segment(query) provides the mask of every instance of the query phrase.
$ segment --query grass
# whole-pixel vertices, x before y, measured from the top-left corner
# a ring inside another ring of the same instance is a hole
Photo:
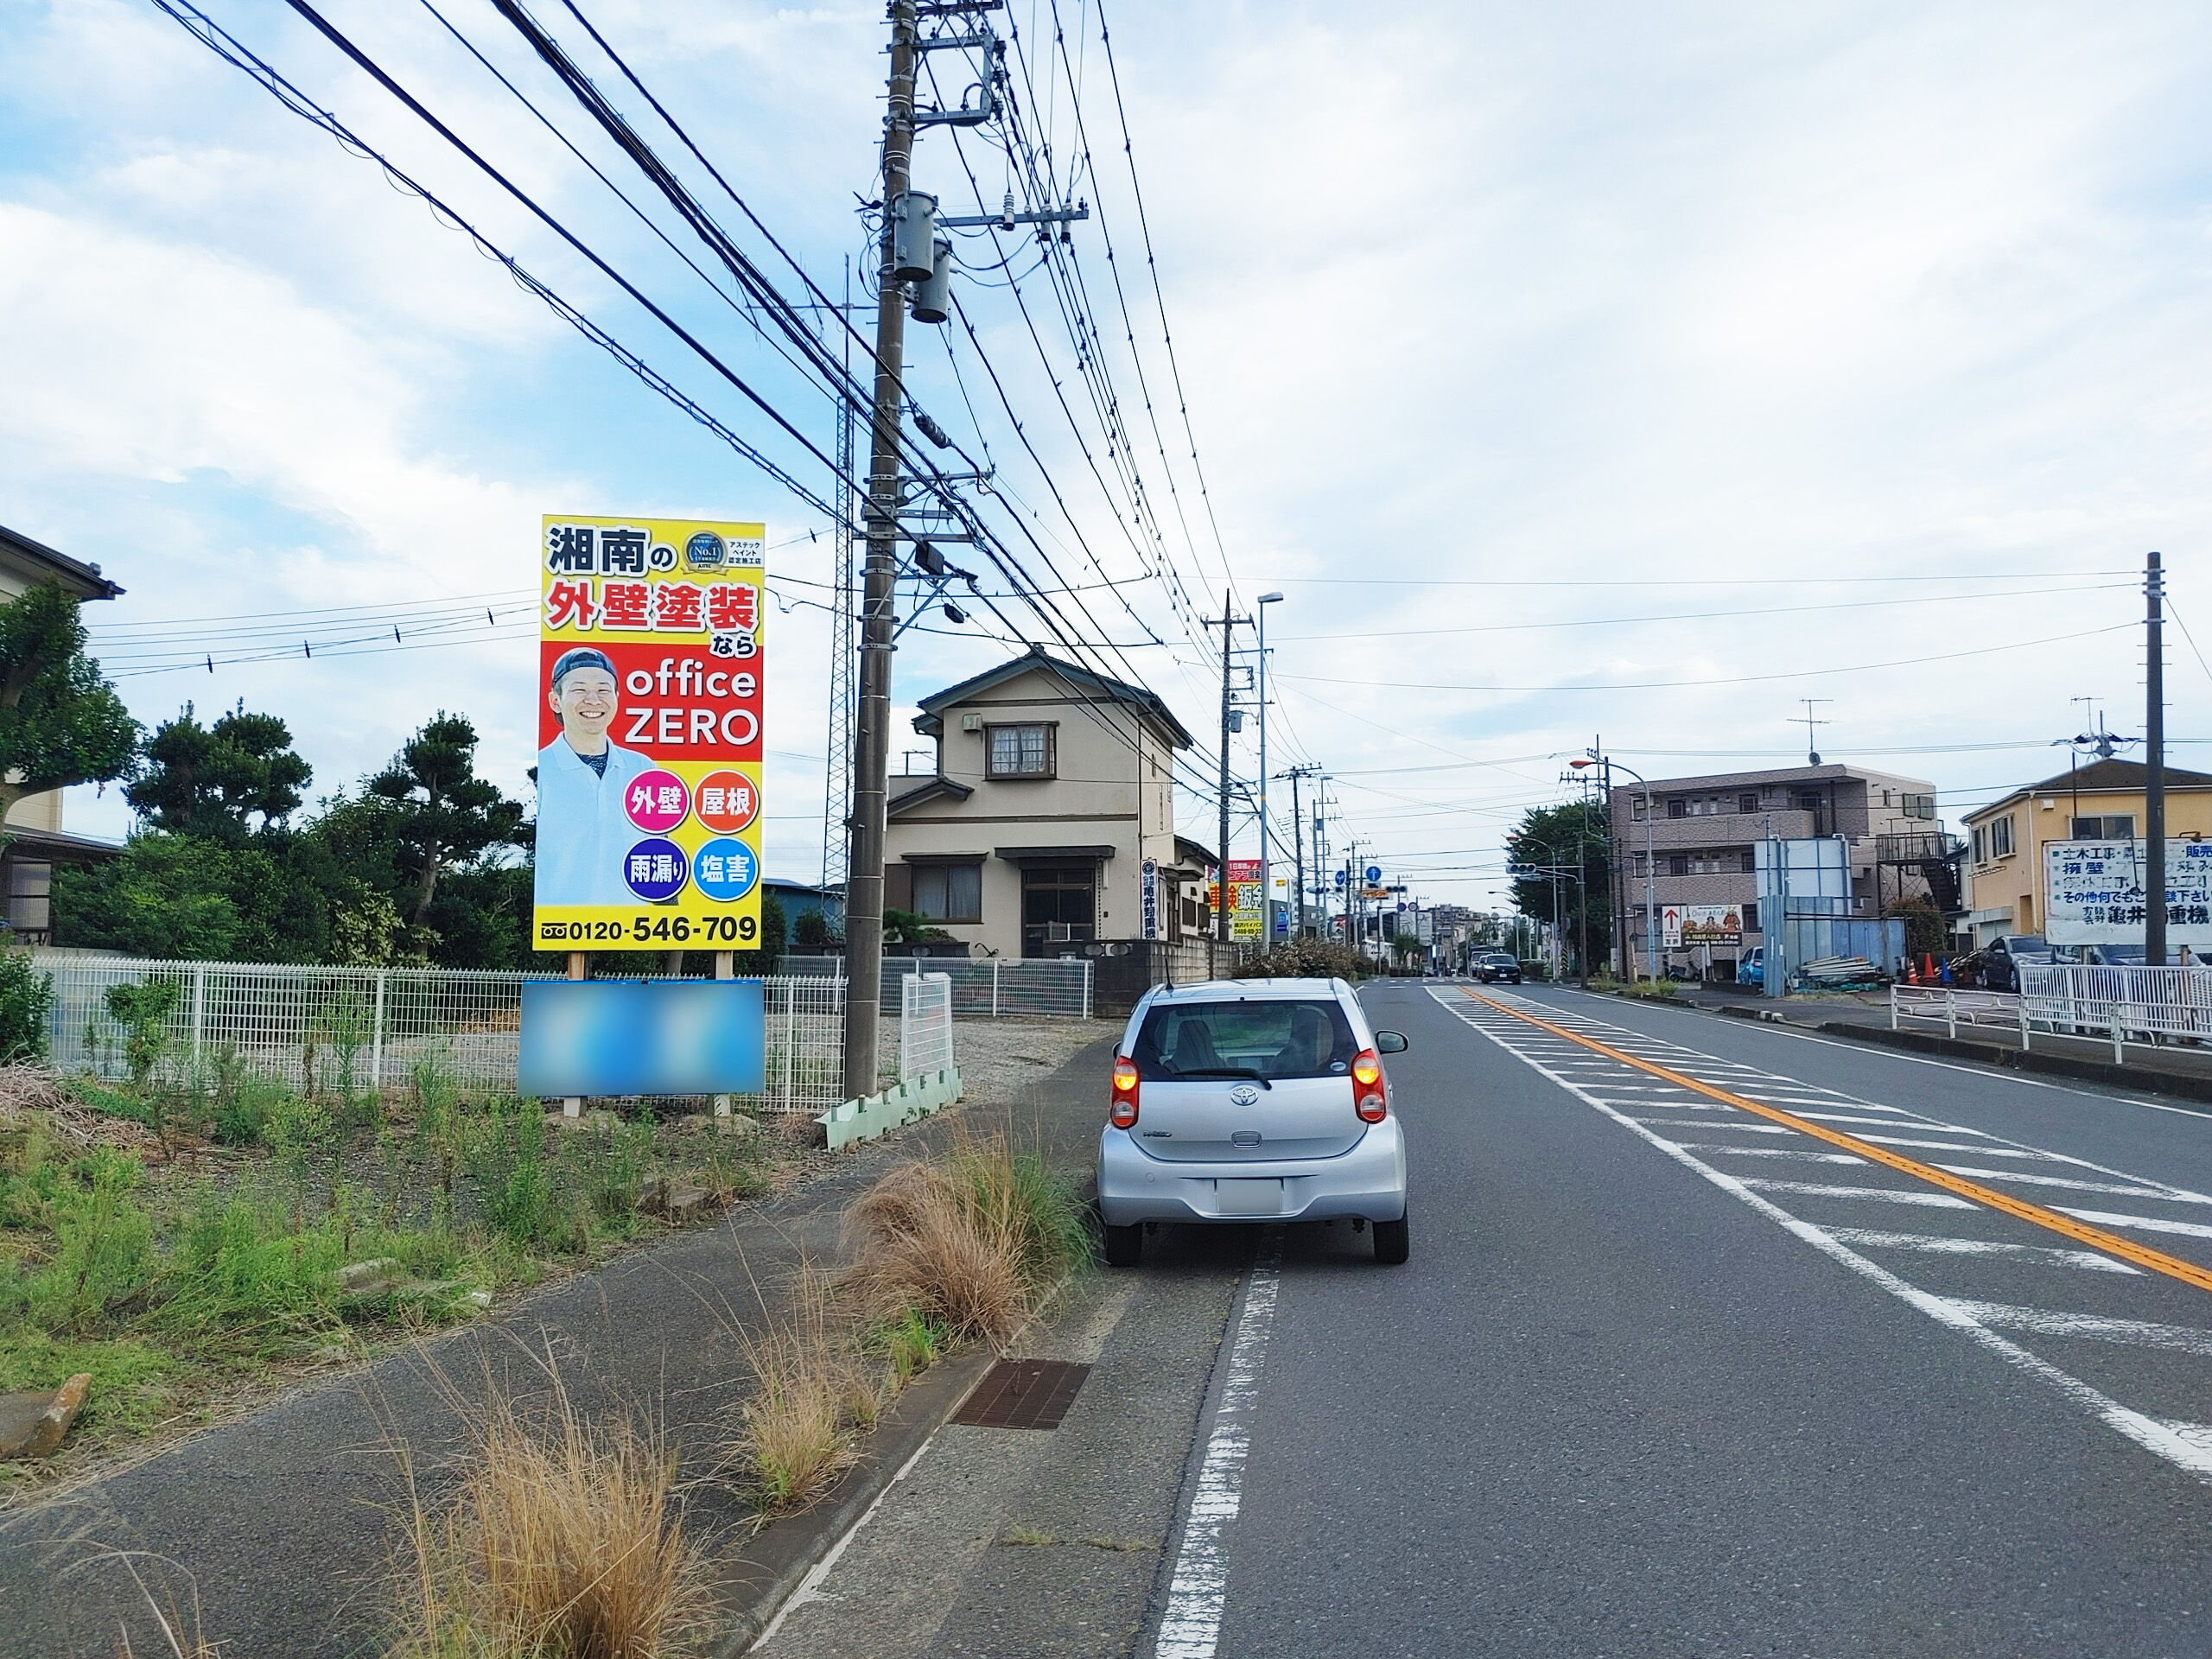
[[[762,1141],[699,1134],[648,1120],[577,1130],[550,1129],[536,1103],[464,1090],[435,1055],[413,1067],[412,1088],[378,1096],[302,1091],[252,1074],[220,1051],[200,1063],[158,1057],[142,1081],[101,1083],[0,1067],[0,1388],[49,1389],[82,1370],[93,1377],[86,1409],[64,1459],[186,1422],[322,1364],[478,1314],[489,1292],[540,1281],[658,1230],[637,1211],[644,1182],[664,1176],[733,1198],[768,1185]],[[340,1270],[372,1259],[394,1262],[400,1283],[347,1290]],[[63,1472],[51,1462],[0,1466],[0,1498]],[[351,1068],[342,1019],[323,1038],[321,1067],[342,1082]]]
[[[862,1369],[849,1330],[840,1319],[830,1284],[810,1267],[800,1271],[786,1313],[771,1319],[763,1332],[743,1334],[741,1343],[756,1379],[754,1391],[740,1409],[741,1429],[729,1452],[763,1513],[781,1514],[806,1507],[851,1465],[854,1457],[853,1430],[873,1426],[881,1398]]]
[[[449,1505],[435,1513],[424,1503],[410,1465],[404,1544],[393,1566],[397,1638],[388,1659],[653,1659],[678,1651],[702,1628],[708,1605],[701,1552],[685,1538],[677,1457],[655,1430],[625,1411],[596,1421],[580,1412],[554,1375],[548,1404],[530,1412],[498,1390],[472,1420],[473,1446]]]
[[[858,1201],[848,1218],[848,1231],[856,1249],[844,1282],[876,1318],[896,1322],[918,1317],[957,1338],[1003,1343],[1021,1326],[1052,1286],[1090,1259],[1088,1229],[1071,1189],[1034,1152],[1015,1152],[1003,1137],[961,1140],[947,1155],[935,1161],[911,1163],[887,1174]]]

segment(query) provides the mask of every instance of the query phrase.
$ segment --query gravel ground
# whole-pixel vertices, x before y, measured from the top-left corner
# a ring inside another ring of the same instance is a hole
[[[954,1020],[954,1056],[963,1080],[963,1105],[1018,1103],[1026,1098],[1028,1085],[1048,1075],[1084,1046],[1118,1032],[1120,1020],[1009,1018]],[[880,1077],[885,1086],[898,1082],[899,1019],[886,1017],[879,1033]]]

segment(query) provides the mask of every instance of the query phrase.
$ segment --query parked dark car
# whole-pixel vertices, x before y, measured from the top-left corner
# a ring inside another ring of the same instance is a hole
[[[1508,953],[1494,952],[1478,957],[1472,963],[1476,978],[1482,982],[1506,982],[1517,984],[1522,982],[1522,969],[1517,959]]]
[[[1981,969],[1983,983],[1987,988],[2017,993],[2020,988],[2018,968],[2021,963],[2047,963],[2058,959],[2058,952],[2041,936],[2001,936],[1983,948]]]

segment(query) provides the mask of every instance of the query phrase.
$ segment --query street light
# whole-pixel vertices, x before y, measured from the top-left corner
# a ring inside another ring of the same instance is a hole
[[[1282,601],[1285,596],[1281,591],[1259,595],[1256,606],[1259,664],[1257,695],[1259,711],[1259,787],[1258,800],[1261,835],[1260,887],[1262,938],[1261,950],[1272,950],[1274,943],[1270,852],[1271,838],[1265,785],[1268,779],[1267,743],[1267,650],[1265,643],[1267,606]]]
[[[1656,863],[1653,850],[1654,817],[1649,785],[1642,776],[1623,764],[1619,768],[1637,781],[1643,791],[1647,835],[1646,875],[1647,949],[1644,964],[1656,979],[1656,917],[1654,887]],[[1592,757],[1569,760],[1570,768],[1583,768],[1592,765],[1614,766],[1620,762]],[[1610,791],[1608,787],[1608,810],[1610,818]]]

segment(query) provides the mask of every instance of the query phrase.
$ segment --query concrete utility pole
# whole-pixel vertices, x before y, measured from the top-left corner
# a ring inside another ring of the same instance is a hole
[[[1224,589],[1224,617],[1217,620],[1223,629],[1219,776],[1218,852],[1218,903],[1215,919],[1217,941],[1226,944],[1230,939],[1230,918],[1233,904],[1229,868],[1230,803],[1230,742],[1232,711],[1232,629],[1238,624],[1250,625],[1251,618],[1236,618],[1233,612],[1233,594]],[[1202,618],[1202,626],[1215,626],[1216,620]]]
[[[844,1052],[844,1090],[848,1096],[867,1096],[875,1084],[883,950],[884,853],[887,830],[888,735],[898,524],[905,296],[897,271],[893,239],[911,181],[916,69],[917,0],[890,0],[892,38],[882,155],[884,212],[879,274],[875,379],[867,518],[868,543],[862,595],[859,708],[854,765],[852,855],[848,878],[846,931],[848,988]]]
[[[2159,552],[2148,554],[2146,570],[2146,781],[2145,832],[2147,855],[2145,933],[2145,963],[2152,966],[2164,966],[2167,959],[2167,882],[2164,747],[2162,602],[2163,580]]]
[[[1260,881],[1262,950],[1273,950],[1274,944],[1274,925],[1272,898],[1271,830],[1267,804],[1267,650],[1265,643],[1265,625],[1268,605],[1283,601],[1285,594],[1276,592],[1260,595],[1256,602],[1257,639],[1256,701],[1258,707],[1258,809],[1261,835]]]
[[[1294,868],[1296,883],[1296,895],[1294,915],[1294,938],[1304,938],[1306,926],[1305,825],[1300,800],[1300,783],[1302,779],[1318,774],[1319,767],[1308,765],[1295,766],[1282,775],[1293,784],[1294,806]]]

